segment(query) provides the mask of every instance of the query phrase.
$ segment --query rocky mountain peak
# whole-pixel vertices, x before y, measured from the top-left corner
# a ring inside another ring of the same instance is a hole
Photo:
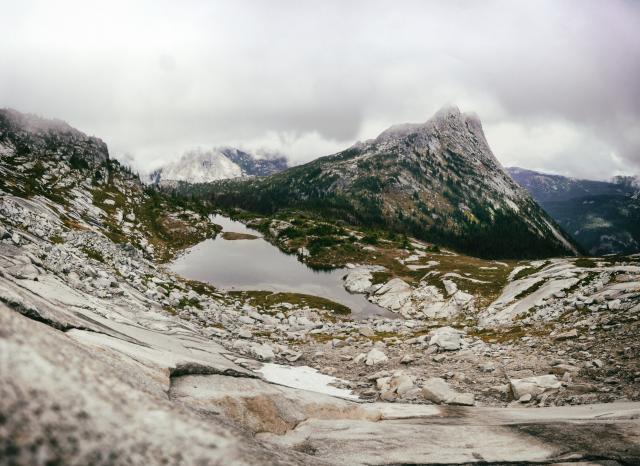
[[[108,146],[100,139],[86,134],[72,127],[62,120],[56,119],[48,119],[32,114],[22,113],[12,109],[0,109],[0,152],[13,152],[19,156],[30,153],[43,152],[50,156],[72,161],[81,165],[96,168],[105,163],[109,158]]]
[[[408,124],[393,126],[374,139],[356,145],[335,155],[324,157],[259,181],[242,184],[229,183],[211,187],[217,202],[236,207],[270,213],[286,208],[309,209],[355,224],[382,227],[486,257],[517,258],[577,253],[576,248],[525,191],[509,177],[491,151],[476,115],[461,113],[456,107],[446,107],[423,124]]]
[[[502,169],[501,165],[492,152],[486,139],[479,117],[474,113],[462,113],[457,106],[446,106],[441,109],[431,118],[424,123],[416,124],[405,124],[395,125],[386,130],[377,137],[373,142],[379,144],[400,143],[411,146],[415,149],[429,152],[433,154],[442,149],[449,150],[463,156],[488,161],[491,165]]]
[[[194,149],[187,152],[178,159],[155,170],[148,177],[150,182],[156,184],[173,185],[177,182],[204,183],[220,180],[249,176],[264,176],[279,172],[288,167],[287,158],[280,156],[258,158],[253,155],[236,148],[228,147],[218,147],[210,149]]]
[[[33,133],[53,131],[72,133],[81,133],[62,120],[58,119],[49,119],[33,114],[20,112],[10,108],[1,109],[2,117],[16,130],[21,130]]]

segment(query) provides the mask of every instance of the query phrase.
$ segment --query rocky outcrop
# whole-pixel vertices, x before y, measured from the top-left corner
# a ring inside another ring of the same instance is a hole
[[[344,286],[349,292],[356,293],[365,293],[369,291],[372,285],[373,276],[370,270],[362,268],[357,268],[350,270],[344,278]]]
[[[353,282],[349,281],[345,282],[345,287],[350,286],[351,291],[369,293],[368,299],[382,307],[407,317],[418,317],[436,319],[447,319],[452,318],[464,311],[473,312],[475,304],[475,296],[457,289],[455,283],[448,280],[442,280],[450,285],[448,296],[444,296],[436,286],[421,282],[417,287],[413,287],[400,278],[394,278],[382,285],[376,286],[367,285],[369,281],[364,281],[362,277],[367,277],[364,272],[351,272],[347,275]],[[363,291],[354,291],[361,288]]]
[[[621,310],[633,309],[640,301],[640,295],[635,290],[640,283],[640,266],[619,265],[615,263],[605,263],[601,266],[590,260],[585,260],[590,267],[581,267],[580,263],[561,259],[553,259],[545,262],[533,263],[522,270],[524,277],[510,281],[496,300],[481,313],[480,319],[481,325],[508,325],[518,321],[525,324],[553,319],[570,310],[585,308],[593,313],[617,307]]]

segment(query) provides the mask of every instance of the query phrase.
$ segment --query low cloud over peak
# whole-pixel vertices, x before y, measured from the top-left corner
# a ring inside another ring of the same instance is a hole
[[[640,172],[640,3],[631,1],[442,2],[324,1],[315,3],[284,1],[156,2],[15,2],[4,7],[0,22],[0,105],[63,119],[80,129],[104,138],[115,155],[130,154],[142,168],[179,157],[188,148],[227,145],[287,154],[296,163],[345,148],[357,140],[374,137],[392,124],[424,121],[446,103],[479,114],[491,147],[502,163],[592,178]]]

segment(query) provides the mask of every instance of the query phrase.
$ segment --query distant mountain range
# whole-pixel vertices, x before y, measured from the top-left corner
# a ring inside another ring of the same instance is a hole
[[[631,176],[615,177],[612,182],[583,180],[556,175],[546,174],[514,167],[506,169],[515,181],[530,192],[533,197],[573,238],[584,250],[593,255],[620,253],[627,254],[640,252],[640,178]]]
[[[482,257],[519,258],[574,254],[577,250],[572,241],[537,204],[528,193],[511,179],[491,152],[478,117],[461,113],[457,108],[444,108],[426,123],[393,126],[374,139],[359,143],[344,151],[264,178],[226,180],[200,185],[183,185],[179,188],[212,200],[216,205],[239,208],[267,215],[286,210],[306,211],[333,220],[404,233]]]
[[[251,176],[265,176],[273,174],[288,168],[288,162],[285,156],[268,156],[264,158],[258,158],[246,152],[234,148],[222,147],[209,150],[196,149],[187,152],[178,160],[153,171],[148,177],[149,183],[158,184],[174,183],[181,181],[193,183],[202,183],[224,179]]]

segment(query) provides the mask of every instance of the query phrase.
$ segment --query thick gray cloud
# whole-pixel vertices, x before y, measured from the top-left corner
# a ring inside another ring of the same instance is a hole
[[[441,105],[456,104],[464,111],[474,111],[481,117],[490,143],[502,163],[592,178],[640,172],[640,22],[640,1],[440,1],[237,1],[40,2],[27,0],[3,5],[0,20],[0,105],[60,118],[81,129],[104,138],[116,156],[131,156],[143,169],[176,157],[188,148],[230,144],[250,149],[283,152],[300,162],[339,150],[359,139],[371,138],[393,123],[427,120]]]

